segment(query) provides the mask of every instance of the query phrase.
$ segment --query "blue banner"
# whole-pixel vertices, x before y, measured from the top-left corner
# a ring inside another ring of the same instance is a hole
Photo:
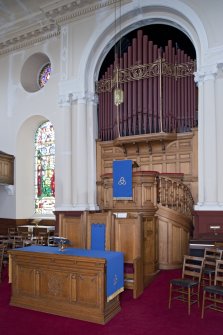
[[[96,250],[105,250],[105,224],[93,223],[91,226],[91,249]]]
[[[132,198],[132,160],[116,160],[118,161],[113,161],[113,198],[119,200],[131,200]]]

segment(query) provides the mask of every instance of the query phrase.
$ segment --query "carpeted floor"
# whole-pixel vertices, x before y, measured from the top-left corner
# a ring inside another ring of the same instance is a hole
[[[146,288],[142,296],[135,300],[132,297],[132,292],[128,290],[122,293],[120,298],[122,311],[106,325],[99,325],[91,323],[47,314],[10,306],[10,292],[11,288],[8,283],[6,270],[3,274],[3,280],[0,286],[0,333],[3,335],[156,335],[196,335],[199,333],[203,335],[221,334],[222,330],[223,317],[223,313],[216,312],[207,310],[204,320],[201,319],[201,311],[196,305],[192,306],[191,316],[187,316],[187,306],[180,301],[174,301],[170,310],[168,308],[168,296],[169,280],[181,274],[179,270],[169,270],[160,272],[150,286]]]

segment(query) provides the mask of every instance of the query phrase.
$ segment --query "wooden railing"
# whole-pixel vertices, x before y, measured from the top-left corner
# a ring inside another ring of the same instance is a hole
[[[159,176],[157,177],[158,181],[158,203],[163,206],[174,210],[187,216],[192,217],[193,206],[194,204],[193,198],[190,190],[188,186],[177,180],[174,180],[170,178],[166,177]]]

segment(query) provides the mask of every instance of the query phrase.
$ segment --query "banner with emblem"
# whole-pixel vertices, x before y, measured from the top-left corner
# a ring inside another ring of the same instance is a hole
[[[119,200],[131,200],[132,198],[132,160],[116,160],[114,161],[113,162],[113,198]]]

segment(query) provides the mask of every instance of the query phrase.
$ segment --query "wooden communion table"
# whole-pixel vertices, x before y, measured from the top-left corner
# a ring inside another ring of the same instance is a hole
[[[123,291],[124,284],[123,273],[123,254],[119,252],[91,250],[70,248],[60,251],[57,247],[37,246],[31,246],[29,247],[14,249],[9,252],[10,257],[9,266],[9,280],[12,284],[12,292],[10,304],[14,306],[21,307],[62,316],[88,321],[100,324],[105,324],[115,316],[120,310],[119,293]]]

